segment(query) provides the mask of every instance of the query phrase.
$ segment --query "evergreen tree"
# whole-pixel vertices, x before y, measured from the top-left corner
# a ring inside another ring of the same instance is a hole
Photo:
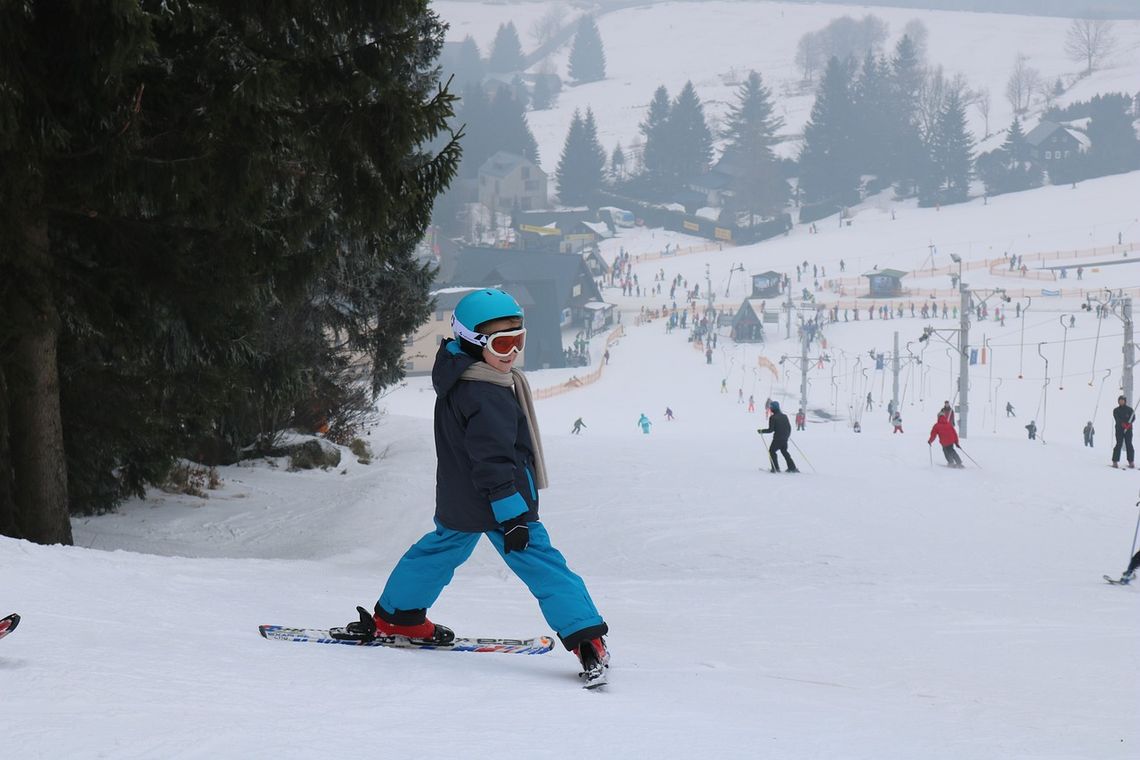
[[[441,60],[444,81],[451,77],[451,83],[448,88],[455,92],[463,92],[468,86],[481,84],[484,76],[484,63],[476,41],[469,35],[464,38],[457,51],[447,60]]]
[[[651,181],[660,184],[664,184],[667,171],[667,153],[669,149],[668,126],[671,107],[671,101],[666,88],[663,84],[657,88],[650,103],[645,120],[640,124],[640,131],[645,139],[642,161],[644,172]]]
[[[295,407],[313,399],[317,384],[344,380],[337,367],[358,351],[372,358],[372,384],[389,382],[401,371],[391,349],[428,314],[428,273],[411,259],[436,197],[453,175],[459,146],[449,140],[435,154],[423,151],[445,129],[452,102],[434,73],[445,30],[424,2],[344,6],[338,10],[235,6],[222,0],[175,4],[146,0],[89,7],[43,3],[0,8],[0,158],[0,372],[0,530],[39,542],[70,542],[67,512],[104,509],[161,475],[165,464],[225,438],[233,419],[256,419],[259,410]]]
[[[810,117],[804,131],[804,141],[799,160],[799,186],[807,203],[830,201],[845,205],[857,199],[859,184],[859,159],[856,142],[853,138],[855,113],[851,91],[850,70],[834,56],[829,62],[820,84]]]
[[[926,155],[919,126],[919,104],[924,78],[921,53],[909,36],[904,36],[897,45],[890,64],[890,104],[886,127],[889,136],[886,144],[888,175],[897,181],[896,187],[900,194],[909,195],[914,189],[918,179],[926,164]]]
[[[738,207],[748,211],[751,217],[780,208],[786,203],[789,195],[789,188],[776,161],[772,148],[778,141],[776,133],[784,124],[783,119],[775,115],[770,91],[764,84],[760,74],[753,71],[737,91],[737,102],[730,107],[721,136],[726,140],[725,154],[744,171],[735,188],[738,198]]]
[[[975,163],[977,174],[985,184],[987,193],[993,195],[1009,192],[1015,192],[1040,186],[1043,181],[1043,170],[1030,160],[1028,147],[1019,117],[1015,116],[1002,147],[978,157]]]
[[[526,119],[524,105],[515,97],[509,88],[504,86],[497,90],[490,103],[491,154],[497,151],[502,150],[524,156],[537,164],[539,160],[537,143]]]
[[[692,83],[688,81],[671,105],[667,126],[668,147],[666,166],[667,182],[673,187],[678,187],[691,177],[706,171],[712,155],[712,136],[705,120],[703,107]]]
[[[540,76],[536,79],[533,90],[531,105],[533,110],[548,110],[553,104],[554,96],[547,77]]]
[[[525,62],[519,37],[513,22],[508,22],[499,26],[492,46],[492,51],[487,62],[487,71],[494,73],[510,73],[520,71],[525,68]]]
[[[852,88],[852,102],[855,114],[854,135],[860,160],[859,168],[861,174],[872,174],[887,182],[895,178],[897,169],[893,162],[892,148],[900,127],[895,121],[893,94],[889,68],[885,61],[868,52],[865,56],[859,77]]]
[[[575,110],[556,172],[559,188],[559,196],[563,204],[577,206],[590,204],[594,194],[602,185],[606,154],[598,142],[596,125],[592,111],[588,109],[585,119]]]
[[[966,127],[965,109],[957,90],[951,89],[946,98],[931,140],[927,147],[929,152],[929,169],[920,187],[920,204],[927,205],[962,202],[968,199],[972,161],[973,139]]]
[[[605,56],[601,38],[593,16],[584,16],[579,23],[569,58],[569,73],[572,79],[580,83],[599,81],[605,78]]]
[[[1130,171],[1140,166],[1140,150],[1130,112],[1132,103],[1127,95],[1112,95],[1093,98],[1090,104],[1090,119],[1087,132],[1091,145],[1087,158],[1089,176],[1100,176]]]
[[[619,141],[615,146],[610,158],[611,172],[611,176],[616,180],[624,179],[626,161],[625,154]]]
[[[460,107],[453,122],[463,128],[463,159],[460,169],[460,177],[474,178],[485,161],[500,150],[523,156],[537,163],[538,159],[537,143],[531,132],[522,107],[506,85],[497,89],[492,99],[488,99],[482,87],[473,86],[465,90]]]

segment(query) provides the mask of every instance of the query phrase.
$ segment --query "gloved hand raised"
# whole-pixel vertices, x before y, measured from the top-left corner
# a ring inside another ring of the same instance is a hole
[[[508,554],[512,551],[523,551],[529,546],[529,528],[526,519],[526,513],[501,524],[504,535],[504,553]]]

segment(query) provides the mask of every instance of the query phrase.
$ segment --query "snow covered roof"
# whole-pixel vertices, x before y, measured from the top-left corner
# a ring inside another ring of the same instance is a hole
[[[603,223],[582,221],[581,224],[589,229],[603,239],[607,239],[613,236],[613,234],[610,230],[609,226]]]

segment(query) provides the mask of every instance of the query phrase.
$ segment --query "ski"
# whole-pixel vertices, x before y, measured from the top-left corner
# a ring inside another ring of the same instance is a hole
[[[4,637],[16,629],[21,619],[19,614],[13,613],[5,617],[0,619],[0,638]]]
[[[555,644],[554,639],[548,636],[525,639],[499,638],[456,638],[452,643],[445,645],[417,642],[402,636],[381,636],[368,640],[358,640],[334,638],[330,629],[307,629],[263,624],[259,629],[261,637],[272,640],[389,648],[515,654],[544,654],[552,650]]]
[[[1119,579],[1113,578],[1107,575],[1103,575],[1104,580],[1113,585],[1129,585],[1131,581],[1129,580]]]

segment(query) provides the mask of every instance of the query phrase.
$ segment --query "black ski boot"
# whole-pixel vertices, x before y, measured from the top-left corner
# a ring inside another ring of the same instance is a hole
[[[591,640],[583,641],[574,652],[578,657],[583,670],[579,673],[579,677],[585,680],[584,688],[590,689],[605,685],[607,681],[606,672],[609,666],[609,653],[603,638],[599,637]]]

